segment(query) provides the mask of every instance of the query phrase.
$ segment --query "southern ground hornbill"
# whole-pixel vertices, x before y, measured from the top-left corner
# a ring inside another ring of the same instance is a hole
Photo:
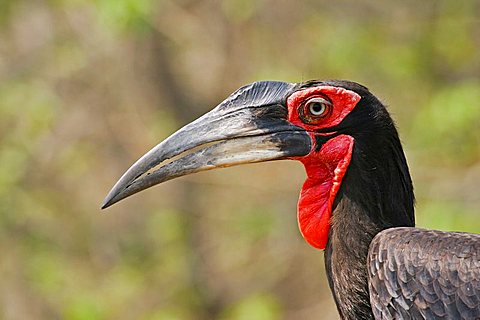
[[[211,111],[177,131],[138,160],[118,181],[105,200],[103,208],[133,194],[162,182],[191,173],[247,163],[284,159],[298,160],[304,164],[307,176],[298,200],[298,222],[301,233],[309,244],[325,251],[325,263],[330,287],[342,319],[480,319],[480,235],[427,230],[414,228],[414,197],[411,179],[402,147],[393,121],[382,103],[363,86],[349,81],[310,81],[298,84],[264,81],[244,86],[235,92]]]

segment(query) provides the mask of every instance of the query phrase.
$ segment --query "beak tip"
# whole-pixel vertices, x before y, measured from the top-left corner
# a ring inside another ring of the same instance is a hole
[[[111,206],[112,204],[108,199],[107,197],[103,202],[101,206],[101,208],[102,210],[107,208]]]
[[[111,206],[120,200],[118,199],[116,199],[116,194],[109,193],[107,196],[104,200],[101,206],[101,208],[102,210],[107,208]]]

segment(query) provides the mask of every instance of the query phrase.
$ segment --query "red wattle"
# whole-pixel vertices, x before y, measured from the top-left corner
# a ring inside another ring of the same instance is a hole
[[[320,249],[325,249],[330,228],[330,220],[332,212],[332,207],[337,193],[340,188],[342,180],[346,172],[351,159],[354,142],[354,138],[348,135],[339,135],[327,141],[318,152],[313,151],[307,156],[298,159],[304,164],[307,174],[307,179],[302,188],[298,204],[298,221],[300,230],[305,240],[314,247]],[[312,141],[315,142],[314,134],[312,132]]]

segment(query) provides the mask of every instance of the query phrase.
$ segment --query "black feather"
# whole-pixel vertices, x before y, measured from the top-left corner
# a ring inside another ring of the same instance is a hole
[[[375,319],[480,319],[480,235],[466,233],[437,231],[414,228],[392,228],[381,232],[375,237],[370,246],[368,261],[370,299]],[[387,259],[383,257],[386,251]]]
[[[414,205],[413,188],[406,161],[396,128],[384,105],[365,87],[349,81],[334,81],[310,81],[300,86],[300,88],[325,85],[341,87],[356,92],[361,98],[355,107],[340,124],[331,129],[337,134],[347,134],[354,138],[353,152],[350,164],[334,203],[331,221],[331,227],[325,255],[326,268],[329,281],[341,319],[374,319],[369,298],[366,262],[369,245],[374,236],[384,229],[400,226],[414,226]]]
[[[337,134],[348,134],[355,140],[351,161],[334,203],[329,238],[325,252],[325,263],[330,285],[341,319],[480,319],[480,235],[423,230],[415,228],[413,187],[407,163],[395,125],[386,108],[366,87],[352,82],[335,80],[331,81],[311,81],[298,85],[300,89],[313,86],[330,85],[354,91],[361,96],[361,100],[340,124],[328,130]]]

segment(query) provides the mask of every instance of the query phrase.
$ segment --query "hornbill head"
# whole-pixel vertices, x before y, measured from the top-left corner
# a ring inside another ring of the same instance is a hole
[[[197,172],[248,163],[287,159],[299,160],[305,165],[307,176],[298,202],[298,223],[303,237],[314,247],[324,249],[327,242],[334,202],[350,163],[357,138],[372,131],[371,126],[386,113],[383,106],[365,87],[349,81],[310,81],[298,84],[262,80],[240,88],[211,111],[180,129],[155,147],[133,164],[114,186],[106,198],[101,208],[105,208],[133,194],[165,181]]]

